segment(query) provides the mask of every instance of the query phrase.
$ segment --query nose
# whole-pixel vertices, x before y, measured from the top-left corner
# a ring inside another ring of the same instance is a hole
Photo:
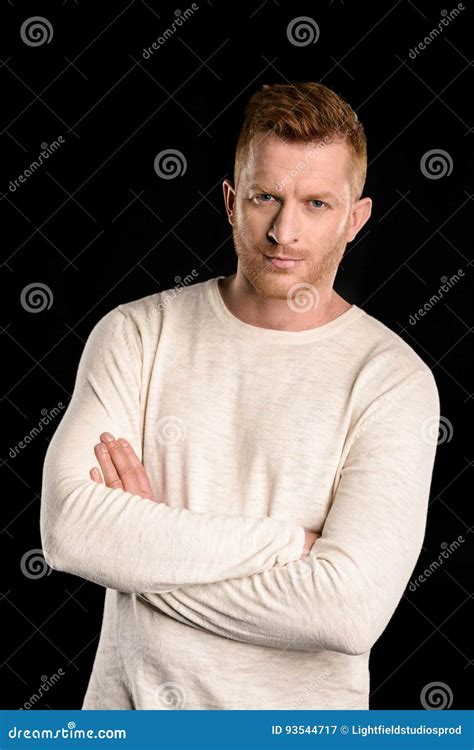
[[[289,206],[281,207],[270,229],[267,234],[268,238],[274,243],[284,246],[296,243],[299,239],[299,230],[297,226],[297,218],[295,212],[292,212]]]

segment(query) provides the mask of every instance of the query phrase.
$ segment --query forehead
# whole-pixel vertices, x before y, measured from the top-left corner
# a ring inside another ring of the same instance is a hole
[[[272,135],[259,135],[252,138],[247,153],[248,157],[242,168],[242,178],[247,184],[261,180],[270,180],[274,183],[286,184],[290,175],[292,182],[315,180],[328,182],[335,186],[342,186],[350,181],[350,154],[346,143],[341,139],[307,143],[298,143],[286,142]]]

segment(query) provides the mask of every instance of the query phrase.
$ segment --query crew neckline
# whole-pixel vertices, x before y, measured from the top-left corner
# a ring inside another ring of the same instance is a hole
[[[334,319],[317,327],[298,331],[289,331],[270,329],[252,325],[241,320],[232,313],[225,304],[218,285],[219,279],[226,277],[223,275],[211,278],[206,282],[209,293],[209,297],[215,313],[219,320],[230,330],[241,337],[260,342],[293,344],[304,343],[322,339],[332,335],[353,322],[365,312],[353,303],[350,308]]]

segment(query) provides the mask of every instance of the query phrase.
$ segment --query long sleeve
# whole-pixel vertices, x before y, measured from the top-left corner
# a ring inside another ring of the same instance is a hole
[[[247,576],[270,568],[277,562],[286,562],[299,556],[304,544],[304,530],[302,526],[272,518],[192,512],[185,507],[174,507],[93,482],[88,471],[97,463],[93,449],[103,431],[108,431],[127,438],[142,459],[142,429],[140,411],[142,392],[142,339],[137,325],[118,307],[109,312],[95,325],[85,345],[78,368],[73,395],[61,422],[48,447],[43,468],[40,529],[45,559],[52,568],[74,574],[103,586],[125,592],[167,591],[179,586],[202,584]]]
[[[367,652],[384,630],[397,606],[418,558],[425,530],[439,418],[439,395],[433,375],[428,369],[419,369],[376,398],[359,418],[351,434],[350,445],[335,494],[320,537],[313,546],[308,562],[295,562],[243,578],[181,588],[166,594],[146,594],[144,598],[160,611],[181,622],[238,641],[280,649],[311,650],[325,649],[355,655]]]

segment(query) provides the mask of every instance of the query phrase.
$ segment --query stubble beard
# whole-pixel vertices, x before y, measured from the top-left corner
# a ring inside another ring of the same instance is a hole
[[[326,247],[322,253],[317,249],[302,256],[300,250],[297,257],[304,257],[305,263],[291,271],[286,271],[274,268],[268,266],[263,254],[277,255],[278,254],[289,255],[288,250],[281,250],[279,246],[266,243],[249,247],[243,233],[236,222],[232,229],[235,249],[242,274],[258,293],[267,298],[286,299],[289,288],[295,284],[307,284],[310,288],[319,290],[324,286],[331,285],[343,256],[346,245],[345,231],[335,240],[329,237],[323,241]]]

